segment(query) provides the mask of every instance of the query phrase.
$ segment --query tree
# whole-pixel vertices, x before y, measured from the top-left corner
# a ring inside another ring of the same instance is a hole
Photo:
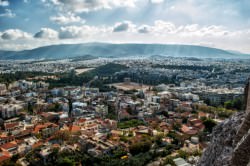
[[[239,98],[235,99],[233,101],[233,108],[238,109],[236,110],[240,110],[244,109],[244,104],[243,99]]]
[[[72,104],[72,100],[69,96],[68,101],[69,109],[68,116],[71,117],[72,115],[72,111],[73,109]]]
[[[233,107],[233,105],[232,101],[228,101],[224,103],[224,107],[227,109],[232,109]]]
[[[189,155],[186,151],[180,150],[178,151],[179,157],[180,157],[184,159],[186,159],[190,156]]]
[[[186,117],[182,119],[182,123],[185,124],[186,124],[188,119],[186,118],[188,117]]]
[[[114,119],[115,120],[117,118],[115,108],[114,106],[108,105],[108,113],[106,117],[106,118],[110,119]]]
[[[113,151],[113,153],[114,157],[117,158],[121,158],[123,156],[127,155],[127,153],[124,149],[120,148],[119,148]]]
[[[175,164],[173,160],[173,157],[169,156],[167,156],[164,161],[164,163],[165,165],[170,164],[171,166],[175,166]]]
[[[132,110],[131,106],[128,106],[126,110],[131,116],[133,114],[133,110]]]
[[[181,140],[180,139],[176,133],[172,131],[171,131],[166,135],[169,137],[173,139],[172,144],[177,145],[181,144]]]
[[[144,122],[140,120],[132,119],[132,120],[121,122],[118,123],[118,128],[125,129],[126,128],[135,127],[140,125],[144,125]]]
[[[0,164],[2,166],[19,166],[21,165],[16,163],[17,161],[20,157],[17,153],[16,155],[13,155],[10,159],[6,160],[1,163]]]
[[[69,157],[65,157],[65,158],[59,160],[57,165],[60,166],[75,166],[76,164],[73,160],[68,158]]]
[[[28,106],[27,110],[29,114],[33,114],[33,107],[31,103],[29,102],[28,101]]]
[[[209,99],[205,99],[204,102],[205,103],[208,105],[210,105],[210,100]]]
[[[224,107],[227,109],[242,110],[244,106],[243,105],[243,99],[241,98],[235,98],[237,99],[227,101],[224,103]]]
[[[212,131],[214,126],[216,126],[216,122],[214,120],[210,119],[206,119],[203,123],[205,126],[205,130],[211,133]]]
[[[58,132],[54,135],[56,140],[57,138],[60,142],[67,141],[70,139],[70,132],[68,131],[60,131]]]
[[[176,123],[173,125],[174,130],[179,131],[180,131],[181,125],[182,124]]]
[[[155,136],[154,140],[157,145],[161,145],[162,143],[163,134],[159,134]]]
[[[54,110],[55,108],[55,112],[59,111],[60,109],[60,104],[59,103],[55,103]]]
[[[60,111],[61,108],[59,103],[54,103],[56,104],[51,104],[47,109],[48,112],[56,112]]]
[[[169,118],[169,115],[167,111],[163,111],[162,113],[165,117]]]
[[[136,143],[135,143],[129,146],[129,150],[132,155],[136,155],[137,154],[146,152],[150,150],[152,144],[151,141],[147,140],[148,141],[144,141]]]
[[[35,133],[35,136],[37,139],[41,139],[42,138],[42,134],[41,133],[37,133],[36,135]]]
[[[134,95],[131,97],[133,101],[136,101],[137,100],[137,96],[135,95]]]

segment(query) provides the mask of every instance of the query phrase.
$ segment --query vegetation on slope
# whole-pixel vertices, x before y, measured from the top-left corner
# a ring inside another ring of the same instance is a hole
[[[121,71],[122,70],[127,69],[127,67],[123,65],[113,63],[109,63],[109,64],[104,65],[96,68],[87,72],[81,73],[83,74],[76,75],[75,71],[72,71],[68,73],[61,75],[59,80],[50,80],[49,82],[51,86],[51,88],[56,87],[65,86],[69,85],[70,86],[82,86],[85,82],[85,84],[92,80],[95,76],[98,76],[99,79],[94,81],[91,85],[92,86],[102,89],[105,83],[111,83],[101,79],[102,77],[107,77],[111,76],[117,72]]]

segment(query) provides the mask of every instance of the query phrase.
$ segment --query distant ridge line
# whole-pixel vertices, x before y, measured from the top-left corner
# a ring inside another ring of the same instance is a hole
[[[128,57],[134,57],[138,56],[143,57],[149,57],[153,55],[163,56],[168,57],[183,57],[206,58],[233,59],[250,59],[250,55],[238,53],[221,49],[202,46],[194,45],[168,44],[134,44],[130,43],[126,44],[97,43],[96,43],[86,43],[82,44],[65,44],[45,46],[29,50],[17,51],[0,51],[0,60],[26,60],[33,59],[37,60],[44,59],[68,59],[81,56],[89,55],[95,57],[113,58]]]

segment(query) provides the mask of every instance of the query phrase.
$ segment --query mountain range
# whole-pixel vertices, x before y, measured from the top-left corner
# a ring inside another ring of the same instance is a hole
[[[39,60],[46,59],[44,60],[55,59],[72,59],[82,57],[84,58],[85,56],[93,58],[104,57],[110,58],[129,57],[129,56],[134,57],[138,56],[139,57],[165,56],[178,57],[185,57],[206,58],[235,59],[250,59],[250,54],[245,54],[234,51],[230,51],[214,48],[202,46],[189,45],[167,44],[120,44],[98,43],[86,43],[82,44],[66,44],[46,46],[33,49],[29,50],[17,51],[0,51],[0,60]]]

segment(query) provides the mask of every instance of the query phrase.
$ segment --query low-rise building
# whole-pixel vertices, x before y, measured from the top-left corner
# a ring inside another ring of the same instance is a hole
[[[53,123],[46,123],[44,124],[40,124],[36,126],[35,127],[33,133],[36,134],[41,134],[42,139],[43,138],[47,138],[51,136],[56,132],[59,130],[59,126]]]
[[[23,109],[23,106],[18,104],[1,104],[0,107],[0,116],[4,119],[15,117],[19,115],[21,110]]]

